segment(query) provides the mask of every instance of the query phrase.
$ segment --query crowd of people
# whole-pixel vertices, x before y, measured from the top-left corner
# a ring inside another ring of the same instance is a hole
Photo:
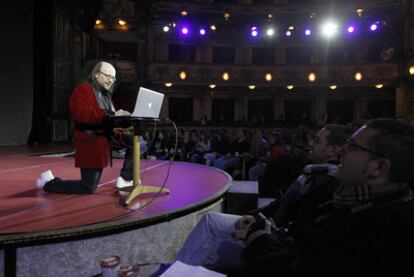
[[[309,158],[313,162],[304,167],[303,171],[281,196],[267,206],[243,216],[215,213],[206,213],[189,236],[177,256],[177,260],[193,265],[201,265],[211,269],[225,273],[229,276],[266,276],[270,275],[293,276],[315,275],[320,276],[413,276],[414,272],[412,265],[414,257],[409,254],[414,244],[412,233],[414,229],[414,204],[412,193],[414,174],[411,168],[414,155],[414,127],[408,123],[392,119],[372,119],[352,133],[349,128],[335,124],[328,124],[317,133],[309,145],[311,150]]]

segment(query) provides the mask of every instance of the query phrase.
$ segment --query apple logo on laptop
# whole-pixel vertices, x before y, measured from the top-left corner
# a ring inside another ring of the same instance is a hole
[[[150,102],[148,105],[149,109],[150,108],[152,107],[152,103]]]

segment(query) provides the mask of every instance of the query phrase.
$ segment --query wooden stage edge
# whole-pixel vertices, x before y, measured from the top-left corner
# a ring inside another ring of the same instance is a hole
[[[105,169],[102,177],[101,184],[95,193],[91,195],[63,195],[36,191],[33,183],[37,176],[53,164],[52,169],[55,175],[71,179],[79,178],[78,169],[73,168],[73,158],[54,158],[9,156],[0,158],[0,189],[0,248],[9,247],[21,247],[85,239],[125,232],[131,230],[137,229],[175,219],[205,208],[220,200],[231,185],[231,177],[226,173],[214,168],[202,165],[182,162],[150,161],[143,160],[141,167],[144,182],[155,183],[162,183],[163,177],[168,177],[166,185],[171,191],[170,195],[139,198],[129,206],[134,207],[147,204],[148,200],[154,201],[142,209],[132,210],[127,209],[121,205],[114,182],[122,165],[122,160],[115,160],[113,167]],[[7,168],[6,163],[22,170],[22,181],[17,186],[15,175],[10,173],[14,168]],[[22,209],[19,205],[19,198],[23,201],[28,201],[33,204],[27,205]],[[37,163],[38,167],[33,170],[33,164]],[[93,209],[98,212],[87,212]],[[13,190],[10,186],[14,183]],[[165,175],[168,170],[169,176]]]

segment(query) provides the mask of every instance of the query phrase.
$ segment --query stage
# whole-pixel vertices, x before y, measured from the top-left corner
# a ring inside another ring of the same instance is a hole
[[[54,175],[64,179],[79,179],[79,169],[73,167],[73,158],[3,155],[0,159],[0,248],[0,270],[9,276],[47,276],[51,275],[68,276],[91,276],[99,272],[99,258],[108,255],[120,255],[125,263],[167,262],[173,258],[177,250],[202,213],[211,209],[220,210],[222,198],[231,183],[231,177],[222,171],[199,164],[180,162],[141,160],[141,176],[143,185],[164,186],[170,190],[169,195],[143,195],[138,197],[127,207],[122,206],[120,194],[115,187],[115,180],[122,165],[122,160],[113,160],[113,166],[105,169],[98,190],[93,195],[67,195],[47,193],[36,188],[35,182],[41,172],[51,169]]]

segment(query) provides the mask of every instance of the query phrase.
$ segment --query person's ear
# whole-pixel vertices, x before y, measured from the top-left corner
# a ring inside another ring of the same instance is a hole
[[[327,152],[326,152],[328,160],[329,159],[335,157],[339,154],[339,151],[338,151],[340,147],[337,145],[331,145],[327,147]]]
[[[381,158],[379,159],[372,160],[369,162],[368,169],[368,175],[373,178],[388,178],[389,173],[391,165],[391,162],[387,159]]]

